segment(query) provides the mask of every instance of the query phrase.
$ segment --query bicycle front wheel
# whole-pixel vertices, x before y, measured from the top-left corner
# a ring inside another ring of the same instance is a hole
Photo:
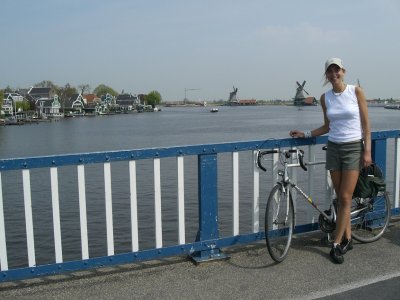
[[[352,237],[356,240],[365,243],[376,241],[383,235],[390,221],[390,199],[387,192],[380,194],[376,197],[364,199],[365,198],[355,198],[352,200],[351,217],[351,223]]]
[[[266,242],[269,253],[273,260],[277,262],[282,262],[287,255],[291,242],[294,225],[294,213],[292,196],[288,189],[284,189],[279,183],[272,188],[267,203],[265,217],[265,230]]]

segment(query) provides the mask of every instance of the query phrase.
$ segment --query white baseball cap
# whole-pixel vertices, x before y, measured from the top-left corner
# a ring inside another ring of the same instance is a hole
[[[339,58],[331,58],[327,60],[325,64],[325,72],[326,72],[330,65],[334,64],[338,66],[342,69],[344,68],[343,65],[343,63],[341,59]]]

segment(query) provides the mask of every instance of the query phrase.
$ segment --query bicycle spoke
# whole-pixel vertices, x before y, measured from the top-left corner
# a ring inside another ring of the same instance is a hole
[[[352,235],[354,239],[363,242],[373,242],[380,238],[386,229],[390,219],[390,200],[386,192],[383,194],[367,200],[362,199],[363,201],[357,198],[353,199],[352,215],[351,219]]]

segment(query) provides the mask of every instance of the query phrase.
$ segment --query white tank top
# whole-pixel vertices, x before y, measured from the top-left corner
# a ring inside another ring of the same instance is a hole
[[[327,114],[329,121],[329,133],[328,140],[337,143],[342,143],[356,141],[362,139],[362,129],[360,117],[359,107],[354,85],[347,85],[345,89],[342,93],[336,93],[331,89],[325,93],[325,102]]]

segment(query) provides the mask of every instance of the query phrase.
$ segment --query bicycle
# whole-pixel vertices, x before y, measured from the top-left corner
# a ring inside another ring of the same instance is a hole
[[[337,205],[337,199],[333,199],[329,209],[322,211],[315,203],[310,196],[306,193],[290,178],[288,169],[294,167],[301,167],[304,171],[308,171],[306,165],[313,165],[325,163],[326,162],[304,162],[304,151],[299,149],[289,149],[285,150],[277,149],[272,150],[259,151],[257,157],[257,165],[261,170],[266,171],[266,169],[262,163],[264,156],[269,154],[278,153],[280,162],[283,167],[278,172],[279,179],[270,192],[267,202],[265,216],[265,234],[267,247],[270,255],[275,262],[282,262],[287,256],[290,247],[294,229],[295,219],[294,208],[292,194],[292,189],[296,190],[312,206],[320,213],[318,221],[320,230],[329,234],[333,232],[336,227]],[[366,198],[358,198],[353,196],[351,211],[351,220],[352,238],[360,242],[367,243],[378,240],[384,233],[390,221],[390,200],[387,192],[380,192],[377,196]],[[294,162],[290,163],[293,154],[294,156]]]

